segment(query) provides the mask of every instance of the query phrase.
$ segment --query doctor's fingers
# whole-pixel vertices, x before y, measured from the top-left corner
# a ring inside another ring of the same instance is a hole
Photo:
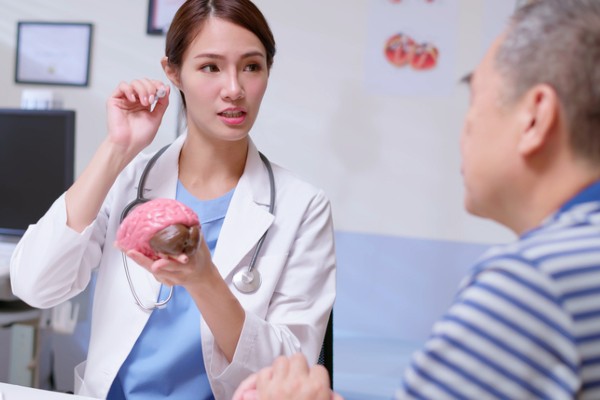
[[[185,286],[198,280],[198,271],[186,264],[167,263],[166,265],[162,265],[161,260],[159,260],[152,264],[148,270],[153,274],[156,279],[162,283],[172,286]]]
[[[125,253],[126,255],[138,264],[152,272],[153,270],[164,269],[176,271],[181,269],[176,267],[179,265],[185,265],[189,260],[187,255],[183,254],[176,256],[171,256],[167,254],[159,253],[159,258],[156,260],[151,259],[140,252],[136,250],[130,250]],[[171,268],[166,268],[170,266]]]
[[[151,259],[147,257],[143,254],[138,251],[134,250],[130,250],[126,252],[126,256],[134,261],[139,265],[147,269],[149,269],[153,262],[152,259]]]
[[[158,260],[154,260],[135,250],[131,250],[126,253],[127,257],[128,257],[139,265],[155,275],[158,273],[166,273],[174,271],[181,271],[174,266],[175,262],[169,259],[165,258],[159,258]]]
[[[150,271],[153,275],[156,280],[165,285],[170,286],[182,286],[186,280],[182,278],[182,275],[175,272],[166,272],[162,271],[158,272],[154,272]]]
[[[150,106],[157,97],[161,94],[164,99],[169,92],[169,87],[162,82],[157,80],[152,80],[144,78],[131,81],[130,83],[125,82],[121,82],[113,93],[111,97],[125,99],[131,103],[139,103],[144,106]]]

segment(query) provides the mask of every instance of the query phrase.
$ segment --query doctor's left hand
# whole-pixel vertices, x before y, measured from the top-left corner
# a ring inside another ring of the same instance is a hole
[[[154,261],[137,251],[133,250],[128,251],[126,255],[138,264],[151,272],[158,281],[169,286],[189,286],[200,282],[204,279],[204,275],[213,267],[210,252],[203,238],[202,237],[195,253],[190,256],[183,254],[176,256],[171,256],[164,254],[159,254],[160,258]]]

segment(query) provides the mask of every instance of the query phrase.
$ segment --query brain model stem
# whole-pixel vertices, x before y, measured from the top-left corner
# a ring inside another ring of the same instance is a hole
[[[157,232],[150,240],[150,245],[155,252],[166,254],[172,256],[177,256],[183,254],[190,256],[194,254],[197,249],[200,236],[200,230],[198,225],[196,225],[189,227],[183,224],[172,224]]]

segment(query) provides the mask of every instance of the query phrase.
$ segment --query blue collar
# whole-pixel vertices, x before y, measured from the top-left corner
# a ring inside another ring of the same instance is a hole
[[[524,233],[519,237],[522,239],[529,237],[545,227],[550,223],[559,219],[562,214],[583,203],[594,202],[600,201],[600,181],[596,181],[584,188],[573,197],[562,205],[555,213],[547,218],[539,225]]]
[[[561,214],[569,210],[575,206],[584,203],[596,201],[600,201],[600,181],[596,181],[588,186],[582,190],[576,195],[568,201],[557,211],[557,215]]]

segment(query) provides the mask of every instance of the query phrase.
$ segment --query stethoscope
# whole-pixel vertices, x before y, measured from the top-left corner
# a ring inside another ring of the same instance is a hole
[[[258,255],[268,232],[268,229],[261,237],[258,242],[247,268],[241,270],[234,274],[233,283],[237,290],[247,294],[256,292],[260,287],[262,282],[260,273],[255,267]],[[124,207],[120,217],[120,222],[122,222],[129,212],[136,206],[150,200],[144,197],[145,187],[147,176],[159,157],[165,152],[170,145],[166,145],[153,155],[146,165],[139,180],[137,191],[136,198]],[[125,253],[122,253],[123,263],[130,290],[138,306],[144,310],[151,311],[155,309],[162,308],[171,300],[174,288],[171,286],[168,296],[164,300],[157,302],[150,306],[144,305],[139,298],[135,289],[131,278]],[[268,171],[270,190],[270,195],[269,212],[273,215],[275,200],[275,186],[274,177],[271,165],[266,156],[259,152],[260,157]]]

